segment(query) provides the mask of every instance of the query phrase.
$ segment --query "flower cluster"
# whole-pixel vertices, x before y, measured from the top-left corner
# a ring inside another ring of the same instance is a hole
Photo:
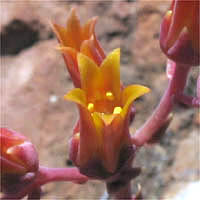
[[[51,168],[40,166],[39,164],[37,151],[31,142],[24,136],[14,131],[4,128],[0,129],[1,190],[5,195],[0,199],[21,199],[28,195],[28,199],[40,199],[41,191],[41,186],[49,182],[56,181],[71,181],[77,183],[85,183],[90,177],[105,181],[107,190],[109,195],[108,199],[142,199],[141,187],[138,193],[133,197],[131,193],[131,187],[130,180],[139,175],[142,169],[132,166],[132,162],[136,151],[145,144],[152,144],[158,141],[162,137],[166,130],[172,119],[172,111],[175,103],[180,102],[195,107],[200,107],[200,75],[197,82],[197,93],[196,97],[184,95],[184,90],[187,80],[188,74],[192,66],[196,66],[200,64],[199,57],[199,0],[193,1],[172,0],[171,6],[164,17],[161,25],[160,42],[161,48],[169,59],[167,63],[167,74],[169,81],[168,86],[159,104],[150,117],[142,127],[132,136],[129,131],[129,126],[133,116],[133,101],[151,90],[143,85],[132,85],[125,87],[120,80],[120,49],[116,49],[107,55],[105,53],[99,42],[95,33],[95,26],[98,18],[93,18],[81,27],[80,21],[76,14],[76,10],[72,9],[68,16],[66,28],[52,22],[52,27],[58,39],[60,45],[56,48],[62,52],[65,63],[72,80],[75,88],[68,92],[64,97],[67,100],[76,103],[79,113],[79,118],[75,126],[70,142],[70,158],[76,166],[71,168]]]
[[[110,173],[115,173],[119,165],[120,155],[122,151],[132,145],[129,132],[130,113],[132,104],[135,99],[150,91],[148,88],[140,85],[131,85],[125,88],[120,82],[120,49],[116,49],[106,56],[97,39],[94,30],[94,26],[96,22],[96,18],[90,20],[82,27],[80,26],[80,22],[73,8],[67,20],[67,26],[66,28],[53,24],[53,28],[60,43],[59,49],[62,51],[64,57],[73,82],[76,88],[65,95],[65,99],[75,102],[79,108],[80,119],[77,124],[72,138],[70,151],[71,158],[78,167],[84,171],[83,169],[95,168],[95,166],[100,166],[101,170]]]

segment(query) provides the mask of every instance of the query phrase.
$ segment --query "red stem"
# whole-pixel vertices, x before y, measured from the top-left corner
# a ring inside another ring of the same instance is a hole
[[[174,68],[174,72],[171,79],[170,78],[168,86],[159,104],[153,113],[143,126],[138,130],[137,130],[132,139],[133,143],[138,146],[141,146],[148,142],[156,132],[160,129],[167,118],[172,109],[174,102],[174,97],[175,95],[183,93],[184,88],[187,80],[187,76],[191,67],[187,65],[180,64],[169,61],[168,65],[169,64],[171,68]]]

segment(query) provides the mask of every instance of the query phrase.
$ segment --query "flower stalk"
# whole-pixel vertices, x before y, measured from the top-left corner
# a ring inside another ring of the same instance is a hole
[[[165,123],[168,117],[172,110],[176,97],[183,93],[187,80],[188,74],[190,70],[191,66],[186,65],[182,64],[176,63],[170,60],[168,60],[167,68],[171,68],[170,70],[168,69],[167,71],[173,71],[172,76],[169,80],[168,86],[166,90],[157,107],[153,113],[143,126],[138,130],[136,132],[133,136],[132,139],[133,143],[137,146],[141,146],[150,141],[154,135],[154,134],[159,133],[159,131]]]
[[[38,171],[36,175],[32,177],[32,174],[26,174],[26,176],[21,179],[21,184],[26,183],[19,190],[12,194],[6,194],[1,198],[2,200],[13,199],[21,199],[27,195],[31,195],[29,197],[37,195],[38,199],[40,198],[40,194],[38,194],[41,189],[41,186],[48,183],[52,182],[61,181],[69,181],[81,184],[86,182],[88,179],[87,177],[81,174],[80,173],[78,169],[74,167],[72,168],[49,168],[40,166]]]

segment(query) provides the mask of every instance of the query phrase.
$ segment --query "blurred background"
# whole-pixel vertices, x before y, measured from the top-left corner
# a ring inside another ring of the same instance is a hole
[[[0,14],[1,22],[0,26],[1,36],[1,125],[17,131],[29,137],[36,146],[40,156],[40,164],[51,167],[68,167],[73,165],[68,156],[68,141],[72,133],[72,129],[78,117],[76,106],[72,103],[65,101],[62,96],[74,87],[73,86],[61,55],[55,48],[58,44],[49,24],[50,19],[64,27],[70,8],[76,7],[82,23],[86,22],[90,17],[100,16],[96,27],[96,34],[107,54],[115,48],[121,47],[121,78],[125,85],[136,83],[150,87],[152,91],[134,103],[137,110],[135,121],[129,129],[133,134],[145,121],[156,106],[167,85],[167,79],[165,74],[166,58],[162,53],[159,47],[159,28],[162,17],[170,5],[170,1],[146,0],[107,1],[99,0],[65,1],[31,0],[21,1],[1,0]],[[141,166],[143,171],[140,177],[133,181],[133,192],[137,191],[137,183],[141,184],[145,199],[161,199],[165,198],[172,199],[179,191],[184,190],[189,183],[199,180],[199,146],[200,142],[198,129],[200,122],[200,115],[197,109],[189,109],[185,106],[179,104],[175,110],[173,120],[165,135],[158,144],[141,148],[135,160],[134,166]],[[43,187],[43,199],[98,199],[103,195],[105,188],[104,184],[98,181],[90,181],[82,186],[71,183],[52,183]],[[186,92],[191,95],[195,95],[195,85],[199,69],[197,67],[191,71]]]

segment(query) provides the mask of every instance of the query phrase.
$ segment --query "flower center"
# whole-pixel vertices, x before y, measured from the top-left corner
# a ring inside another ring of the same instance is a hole
[[[115,98],[112,92],[109,91],[105,93],[100,95],[100,97],[88,102],[87,107],[88,109],[91,113],[96,112],[103,114],[109,115],[116,114],[120,114],[122,110],[123,109],[119,106],[118,106]]]

